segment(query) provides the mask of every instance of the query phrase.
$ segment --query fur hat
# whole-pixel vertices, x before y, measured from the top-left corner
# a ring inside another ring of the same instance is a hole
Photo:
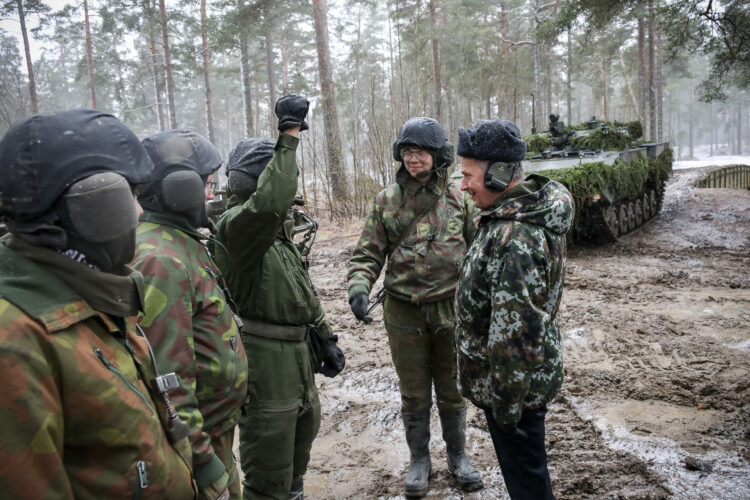
[[[526,145],[522,139],[519,130],[515,124],[507,120],[494,119],[492,120],[481,120],[467,130],[459,128],[459,139],[457,151],[457,155],[466,158],[489,161],[516,162],[525,159]]]

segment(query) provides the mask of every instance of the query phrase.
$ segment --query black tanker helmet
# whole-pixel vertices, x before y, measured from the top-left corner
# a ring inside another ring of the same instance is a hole
[[[433,170],[440,170],[448,167],[454,160],[454,146],[447,140],[444,128],[437,120],[427,117],[417,117],[407,120],[401,128],[397,138],[393,145],[393,157],[395,161],[403,163],[402,150],[411,146],[429,151],[433,157]]]
[[[154,165],[135,135],[114,116],[92,110],[71,110],[33,116],[13,124],[0,141],[0,214],[7,222],[8,229],[30,243],[60,250],[73,250],[85,256],[86,261],[104,271],[116,270],[133,259],[137,218],[132,191],[149,180]]]
[[[274,140],[259,138],[248,138],[239,142],[231,152],[227,163],[228,191],[230,195],[236,195],[243,200],[248,199],[257,188],[258,178],[273,157],[275,144]]]
[[[208,140],[193,131],[182,129],[176,129],[158,133],[142,141],[145,148],[154,163],[154,170],[151,180],[140,192],[138,198],[143,208],[156,212],[176,213],[184,216],[193,227],[204,227],[209,224],[205,211],[205,188],[208,177],[220,167],[222,162],[219,152]]]

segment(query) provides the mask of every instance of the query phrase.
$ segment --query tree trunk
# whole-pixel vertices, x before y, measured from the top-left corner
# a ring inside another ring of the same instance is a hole
[[[38,100],[36,90],[33,66],[30,53],[30,49],[27,31],[25,21],[25,15],[22,0],[17,0],[17,4],[20,24],[24,45],[28,76],[29,88],[29,92],[31,100],[33,113],[35,114],[39,113]]]
[[[609,66],[608,61],[606,55],[603,55],[602,62],[602,112],[604,120],[607,121],[609,120],[608,111],[608,95],[609,73]]]
[[[289,94],[288,64],[288,47],[286,39],[282,39],[280,46],[281,55],[282,73],[282,94],[285,95]]]
[[[209,142],[213,143],[215,139],[214,134],[212,111],[212,94],[210,81],[209,50],[207,30],[207,23],[206,0],[201,0],[201,31],[203,50],[203,64],[205,88],[206,110],[206,119]]]
[[[432,44],[433,62],[434,84],[434,102],[435,118],[439,121],[441,121],[441,87],[440,74],[439,51],[437,35],[437,25],[435,9],[435,0],[430,0],[429,4],[430,16],[432,31]]]
[[[638,119],[641,122],[644,129],[644,135],[645,137],[646,125],[646,71],[645,48],[645,28],[642,14],[639,14],[637,19],[638,31],[637,45],[638,49],[638,80],[639,96]]]
[[[663,85],[662,62],[662,33],[660,27],[657,32],[656,61],[656,70],[657,116],[657,141],[661,142],[663,139]]]
[[[539,94],[539,75],[538,77],[539,69],[539,64],[538,43],[536,43],[537,19],[539,8],[539,0],[533,0],[534,9],[532,13],[532,33],[535,42],[533,45],[533,93],[538,100]],[[532,122],[533,123],[532,132],[536,133],[536,127],[540,122],[538,119],[538,112],[540,106],[536,106],[536,112],[534,114]]]
[[[238,0],[238,13],[240,22],[238,22],[239,34],[240,56],[240,70],[242,93],[242,97],[244,120],[243,128],[245,137],[251,137],[253,134],[253,118],[252,103],[250,75],[248,61],[247,35],[244,26],[241,20],[244,8],[244,0]]]
[[[163,105],[163,79],[162,81],[163,72],[156,48],[153,20],[154,15],[150,0],[144,0],[144,11],[147,21],[149,40],[149,48],[151,56],[151,73],[154,85],[154,90],[156,106],[156,113],[159,130],[162,131],[168,127]]]
[[[742,100],[742,94],[740,90],[737,93],[738,96],[737,101],[737,151],[736,155],[743,155],[742,144],[742,125],[743,119]]]
[[[694,159],[694,118],[695,96],[695,92],[694,81],[695,80],[691,79],[690,86],[691,95],[690,96],[690,106],[688,116],[689,140],[689,158],[690,160]]]
[[[648,89],[649,87],[649,124],[650,140],[655,141],[657,138],[656,111],[655,72],[655,35],[654,31],[655,15],[653,0],[649,0],[648,40],[649,44],[648,50],[649,68]],[[692,158],[692,150],[691,155]]]
[[[572,90],[571,79],[572,57],[572,45],[571,40],[570,27],[567,31],[567,66],[566,70],[567,74],[566,79],[566,86],[567,110],[567,114],[566,118],[569,125],[572,125],[572,114],[571,110],[572,104]]]
[[[313,0],[313,11],[318,61],[318,66],[323,104],[324,124],[327,142],[328,162],[328,172],[331,180],[333,196],[338,201],[347,201],[347,188],[344,168],[342,163],[341,146],[336,108],[335,92],[331,72],[328,39],[326,4],[325,0]]]
[[[93,63],[92,48],[90,28],[88,8],[88,4],[87,0],[83,0],[85,28],[86,50],[88,76],[88,80],[92,109],[96,109],[96,96],[93,78]]]
[[[159,0],[163,48],[164,64],[166,75],[167,94],[170,128],[174,129],[177,128],[177,123],[174,99],[174,84],[172,74],[171,60],[168,37],[167,15],[166,11],[165,0]]]
[[[271,36],[271,26],[268,26],[265,37],[267,77],[269,90],[269,122],[270,132],[274,137],[277,136],[276,123],[274,108],[277,98],[276,93],[273,62],[273,42]]]

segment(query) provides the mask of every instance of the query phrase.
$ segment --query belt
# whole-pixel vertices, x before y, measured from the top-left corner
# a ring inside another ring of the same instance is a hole
[[[308,325],[297,326],[273,324],[247,318],[242,318],[243,324],[241,331],[244,333],[260,337],[288,341],[304,341],[307,333]]]

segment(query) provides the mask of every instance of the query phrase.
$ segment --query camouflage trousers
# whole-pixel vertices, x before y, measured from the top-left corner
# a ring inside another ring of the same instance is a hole
[[[432,404],[432,387],[434,383],[438,409],[443,410],[452,410],[464,408],[466,404],[457,387],[457,365],[454,332],[455,315],[453,297],[434,302],[417,305],[387,297],[384,304],[384,321],[389,341],[392,359],[398,376],[403,411],[409,413],[418,413],[429,409]]]
[[[306,343],[263,338],[243,333],[242,337],[248,360],[248,397],[239,420],[241,465],[245,476],[243,483],[243,499],[288,499],[292,479],[304,476],[310,457],[311,446],[320,426],[320,403]]]
[[[237,469],[232,451],[234,436],[234,427],[232,431],[228,432],[217,438],[212,437],[211,442],[215,454],[221,461],[224,465],[228,473],[228,480],[227,485],[230,495],[230,500],[241,500],[241,491]]]

